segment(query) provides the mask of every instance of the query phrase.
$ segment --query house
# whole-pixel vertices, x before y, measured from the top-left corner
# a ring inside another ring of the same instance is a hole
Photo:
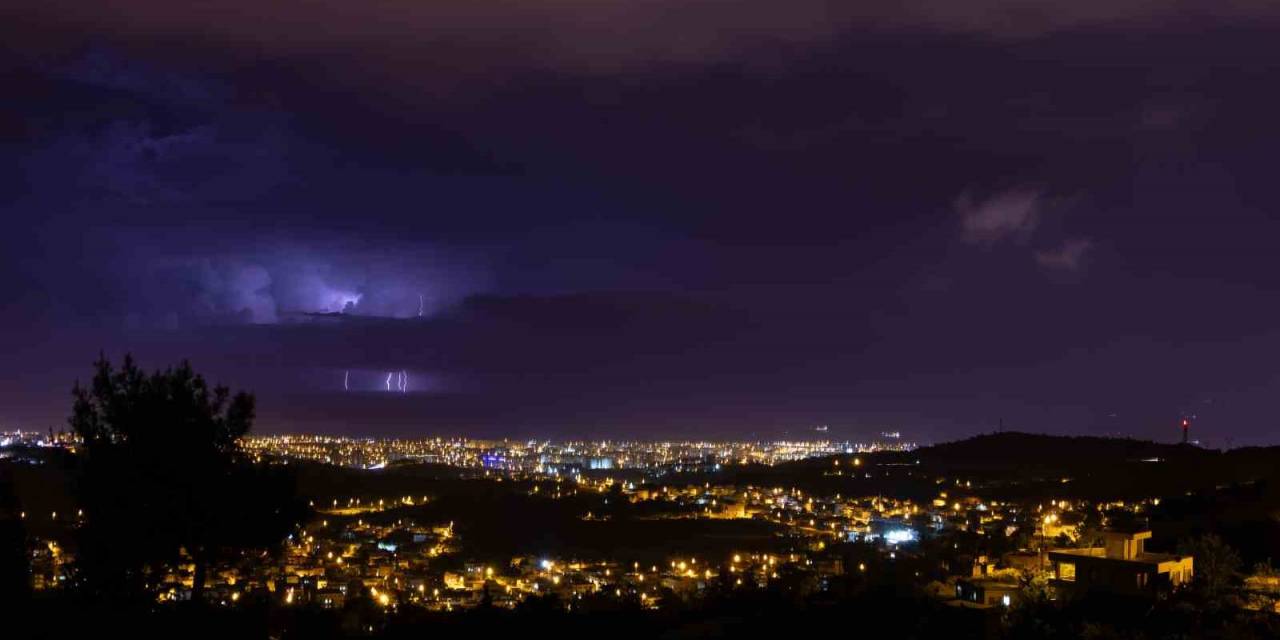
[[[1111,530],[1103,533],[1104,546],[1078,549],[1057,549],[1047,552],[1054,585],[1067,592],[1103,592],[1125,595],[1153,595],[1159,592],[1176,589],[1190,582],[1193,575],[1193,558],[1189,556],[1145,552],[1145,541],[1151,538],[1151,531],[1143,529]]]
[[[996,577],[992,578],[970,578],[958,580],[956,584],[955,595],[959,601],[982,607],[1010,606],[1020,588],[1015,580]]]

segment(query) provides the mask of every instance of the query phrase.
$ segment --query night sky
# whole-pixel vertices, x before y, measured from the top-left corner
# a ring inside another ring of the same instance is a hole
[[[843,439],[894,429],[923,442],[1005,429],[1177,440],[1182,415],[1197,416],[1192,435],[1217,446],[1280,442],[1280,4],[1264,1],[1211,2],[963,0],[947,3],[885,1],[595,2],[460,0],[293,1],[91,2],[7,1],[0,10],[0,429],[62,427],[75,378],[86,379],[96,355],[134,353],[150,369],[187,357],[211,378],[258,393],[260,432],[606,438],[813,436],[817,424]]]

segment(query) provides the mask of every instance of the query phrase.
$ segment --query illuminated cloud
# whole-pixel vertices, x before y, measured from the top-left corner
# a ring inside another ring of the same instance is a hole
[[[173,248],[158,234],[135,232],[114,234],[109,242],[126,246],[147,246],[151,255],[115,257],[125,265],[116,273],[106,274],[137,325],[271,324],[305,319],[310,314],[341,314],[388,318],[430,317],[470,295],[488,290],[488,272],[479,264],[459,258],[446,249],[423,244],[409,243],[368,246],[314,238],[306,242],[265,239],[231,248],[170,233],[165,236],[182,239]]]
[[[1045,217],[1047,196],[1039,189],[1019,188],[999,192],[984,199],[975,199],[968,191],[956,199],[955,208],[961,217],[961,239],[966,243],[986,248],[1004,244],[1015,246],[1020,251],[1029,251],[1039,267],[1054,271],[1073,272],[1080,270],[1095,242],[1085,237],[1074,237],[1059,241],[1054,239],[1059,236],[1050,229],[1040,229]],[[1034,248],[1048,244],[1047,248]]]
[[[1041,266],[1046,268],[1073,271],[1079,270],[1084,260],[1094,244],[1092,240],[1081,238],[1073,238],[1066,240],[1056,248],[1037,251],[1035,255],[1036,262]]]
[[[1042,193],[1038,190],[1024,188],[1000,192],[978,201],[969,193],[962,194],[955,202],[955,208],[961,217],[962,240],[973,244],[990,245],[1004,240],[1025,241],[1038,225]]]
[[[196,307],[188,310],[205,317],[252,323],[270,323],[278,320],[278,311],[271,291],[272,279],[268,270],[259,265],[227,261],[200,260],[189,264],[194,281],[200,283],[196,293]]]

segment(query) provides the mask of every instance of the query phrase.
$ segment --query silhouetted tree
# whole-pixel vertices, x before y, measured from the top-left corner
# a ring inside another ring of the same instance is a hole
[[[133,595],[153,585],[160,572],[185,558],[194,565],[192,601],[201,601],[209,564],[229,554],[277,544],[304,513],[293,493],[292,480],[277,469],[252,464],[241,452],[239,441],[252,427],[255,408],[254,397],[244,392],[233,395],[226,386],[211,387],[185,362],[176,367],[147,374],[127,355],[119,371],[103,356],[98,360],[94,377],[87,388],[77,383],[73,390],[74,402],[70,424],[83,441],[79,494],[86,514],[78,557],[83,585],[104,596],[104,589]]]
[[[1194,574],[1193,585],[1209,602],[1215,602],[1239,584],[1241,580],[1240,570],[1242,565],[1240,555],[1215,534],[1207,534],[1196,538],[1183,541],[1179,546],[1180,552],[1194,557]]]
[[[26,536],[20,515],[21,509],[14,491],[14,481],[7,469],[0,469],[0,600],[10,605],[16,606],[27,599],[30,595],[31,580],[30,565],[27,553]]]
[[[1053,600],[1054,595],[1047,576],[1041,572],[1028,571],[1020,573],[1017,581],[1021,588],[1004,618],[1010,632],[1008,635],[1013,638],[1042,638],[1051,637],[1056,612]]]

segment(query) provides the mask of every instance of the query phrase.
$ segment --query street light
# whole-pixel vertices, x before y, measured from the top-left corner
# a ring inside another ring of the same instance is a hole
[[[1041,526],[1040,567],[1042,573],[1044,569],[1046,550],[1046,531],[1049,524],[1057,521],[1057,517],[1056,514],[1049,514],[1044,517]]]

